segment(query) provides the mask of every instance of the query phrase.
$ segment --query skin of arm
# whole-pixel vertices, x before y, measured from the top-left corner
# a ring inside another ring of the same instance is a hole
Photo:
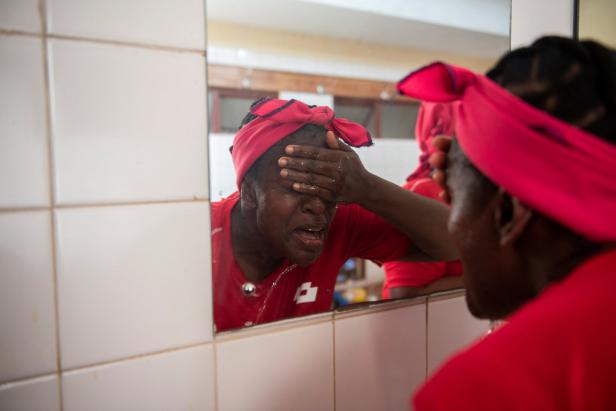
[[[291,145],[286,147],[284,157],[279,158],[280,175],[291,182],[294,190],[318,196],[327,201],[339,203],[354,203],[382,217],[412,240],[413,246],[402,260],[423,261],[450,261],[458,259],[458,254],[449,237],[447,227],[449,208],[437,201],[410,192],[367,171],[354,151],[336,138],[332,132],[327,132],[327,148],[309,146]]]

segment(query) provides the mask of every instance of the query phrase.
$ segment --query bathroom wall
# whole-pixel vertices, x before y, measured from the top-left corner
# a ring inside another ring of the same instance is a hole
[[[1,0],[0,7],[0,263],[0,410],[24,410],[215,409],[211,306],[207,141],[204,4],[202,0],[75,1]]]
[[[470,318],[459,293],[381,305],[374,309],[322,315],[235,333],[212,336],[211,305],[204,20],[202,0],[46,0],[0,0],[0,256],[0,410],[341,410],[406,409],[411,393],[447,356],[486,331],[488,324]],[[534,6],[526,4],[513,20],[532,14]]]

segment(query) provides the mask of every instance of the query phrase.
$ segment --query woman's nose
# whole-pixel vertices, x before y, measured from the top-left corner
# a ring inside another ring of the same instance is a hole
[[[311,213],[317,215],[324,214],[327,208],[327,205],[324,200],[317,196],[308,195],[304,197],[302,204],[302,211]]]

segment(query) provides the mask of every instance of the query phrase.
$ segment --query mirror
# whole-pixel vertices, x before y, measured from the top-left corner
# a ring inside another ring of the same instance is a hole
[[[510,0],[368,1],[344,0],[233,0],[207,0],[210,177],[211,181],[214,314],[217,330],[221,331],[320,312],[357,303],[422,294],[461,286],[461,268],[455,263],[402,263],[384,267],[362,257],[380,254],[346,255],[347,244],[361,240],[350,237],[334,241],[330,235],[325,241],[324,250],[339,250],[319,255],[310,272],[283,259],[271,267],[271,273],[259,281],[249,280],[235,258],[242,253],[254,253],[253,260],[261,258],[276,246],[264,246],[263,236],[240,247],[233,242],[234,236],[247,232],[230,223],[243,201],[257,204],[258,199],[237,195],[236,175],[230,152],[234,136],[253,101],[263,97],[300,100],[307,104],[332,107],[338,117],[346,118],[364,126],[373,137],[374,145],[356,150],[367,170],[398,185],[404,185],[410,173],[418,167],[421,151],[415,138],[415,124],[419,109],[419,103],[396,95],[395,83],[409,72],[435,60],[442,60],[484,73],[509,47]],[[270,215],[262,222],[274,231],[283,221]],[[410,181],[406,187],[415,191],[418,181]],[[280,204],[266,204],[265,209],[272,211]],[[304,236],[320,236],[306,228]]]
[[[616,48],[616,27],[613,22],[616,21],[616,3],[612,0],[577,0],[577,6],[578,20],[577,24],[578,30],[578,36],[580,40],[591,39],[604,43],[608,47]]]

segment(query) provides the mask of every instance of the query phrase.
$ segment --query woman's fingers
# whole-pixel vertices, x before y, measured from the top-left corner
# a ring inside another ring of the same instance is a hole
[[[327,148],[307,145],[290,145],[285,147],[285,155],[297,158],[302,158],[319,160],[324,161],[334,161],[341,155],[340,150],[336,149]]]
[[[439,150],[447,153],[448,152],[451,145],[452,138],[451,136],[443,135],[438,135],[433,138],[432,142],[433,146]]]
[[[339,179],[341,170],[340,171],[339,162],[332,162],[302,158],[285,157],[281,157],[278,162],[278,165],[282,168],[296,170],[301,172],[312,173],[334,179]]]
[[[446,176],[447,162],[447,158],[452,139],[448,136],[441,135],[434,138],[432,144],[438,150],[430,156],[429,161],[430,165],[434,168],[433,178],[443,189],[440,196],[445,202],[450,203],[450,198],[446,184],[447,174]]]
[[[333,192],[339,191],[341,186],[340,182],[333,178],[318,174],[301,172],[291,169],[283,168],[280,172],[281,177],[286,180],[301,183],[312,186],[316,186]]]

